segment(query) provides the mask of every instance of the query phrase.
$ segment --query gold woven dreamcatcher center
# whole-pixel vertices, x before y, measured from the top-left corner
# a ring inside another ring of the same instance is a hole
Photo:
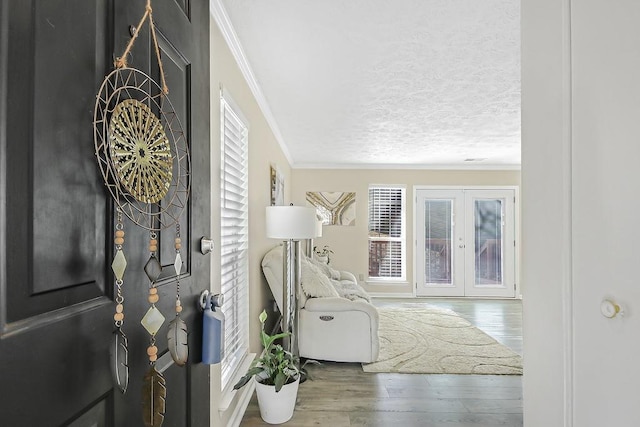
[[[163,199],[169,190],[172,179],[172,158],[170,144],[161,123],[148,106],[134,99],[128,99],[119,103],[115,108],[109,124],[110,158],[121,184],[135,199],[145,203],[156,203]]]

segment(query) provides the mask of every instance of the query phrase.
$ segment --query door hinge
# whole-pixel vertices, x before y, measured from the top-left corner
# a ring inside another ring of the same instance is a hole
[[[516,291],[516,283],[514,283],[514,291]]]

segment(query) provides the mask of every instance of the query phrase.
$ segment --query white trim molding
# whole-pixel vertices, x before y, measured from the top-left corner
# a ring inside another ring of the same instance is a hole
[[[548,425],[570,427],[575,425],[574,323],[573,256],[573,154],[572,31],[571,0],[523,0],[521,4],[522,42],[522,188],[521,200],[522,228],[522,262],[524,341],[524,418],[528,426]]]
[[[245,79],[273,134],[290,165],[293,164],[293,160],[280,132],[279,127],[273,115],[266,99],[256,79],[229,17],[221,0],[210,0],[210,12],[217,24],[232,54],[235,59],[242,74]]]
[[[237,400],[229,419],[228,424],[229,427],[235,427],[239,426],[241,422],[247,407],[255,389],[255,382],[251,381],[239,390],[233,390],[233,385],[238,382],[241,377],[247,372],[256,355],[255,353],[251,353],[246,356],[238,370],[230,382],[230,386],[222,393],[220,404],[218,409],[221,415],[230,408],[232,401]]]
[[[562,210],[562,220],[564,233],[561,237],[562,250],[563,256],[562,262],[563,266],[562,288],[563,334],[564,390],[563,394],[565,411],[564,427],[573,427],[575,418],[574,391],[574,331],[573,274],[573,194],[572,190],[573,168],[572,154],[573,134],[573,116],[572,107],[573,103],[572,80],[572,45],[571,0],[562,0],[562,46],[563,90],[562,94],[563,120],[563,131],[561,148],[563,170],[562,191],[565,198],[565,205]]]
[[[380,169],[407,170],[462,170],[460,171],[468,170],[509,171],[521,169],[521,165],[517,164],[461,164],[425,164],[421,165],[411,164],[372,164],[350,163],[298,163],[292,165],[292,169],[355,169],[353,170]]]

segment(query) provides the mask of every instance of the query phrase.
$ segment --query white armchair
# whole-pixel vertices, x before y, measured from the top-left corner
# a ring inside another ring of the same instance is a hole
[[[353,274],[346,272],[339,272],[339,280],[333,281],[337,288],[334,296],[314,297],[309,295],[309,286],[305,287],[305,277],[308,281],[310,276],[303,274],[303,289],[298,288],[298,344],[300,356],[312,359],[346,362],[363,362],[368,363],[376,361],[379,352],[378,329],[378,313],[376,308],[366,300],[367,295],[358,284]],[[262,269],[278,306],[282,311],[283,283],[283,257],[282,246],[277,246],[269,251],[262,259]],[[331,283],[328,278],[316,277],[326,283]],[[313,268],[314,274],[324,274],[321,270]],[[338,293],[347,296],[341,298]],[[302,263],[310,261],[306,259]]]

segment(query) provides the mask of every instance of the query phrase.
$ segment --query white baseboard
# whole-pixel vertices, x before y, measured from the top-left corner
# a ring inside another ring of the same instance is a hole
[[[373,292],[367,292],[370,297],[375,298],[413,298],[416,296],[412,293],[395,293]]]
[[[471,297],[459,296],[420,296],[412,294],[406,293],[379,293],[367,292],[371,298],[408,299],[417,299],[415,300],[431,298],[432,299],[483,299],[506,300],[522,300],[522,293],[514,297],[506,297],[484,296],[475,296]]]

